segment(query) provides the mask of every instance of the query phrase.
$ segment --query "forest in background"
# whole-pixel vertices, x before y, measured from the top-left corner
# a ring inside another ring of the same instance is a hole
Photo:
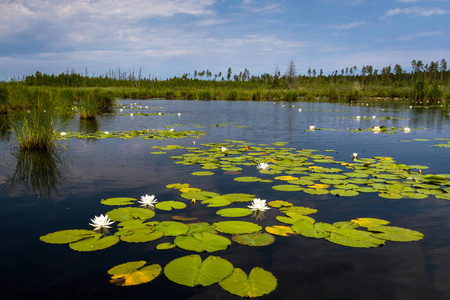
[[[207,69],[165,79],[158,78],[149,74],[147,78],[142,75],[142,69],[116,70],[110,70],[104,74],[89,76],[87,68],[83,74],[68,69],[59,75],[42,73],[38,71],[34,74],[25,76],[21,78],[13,78],[8,82],[2,82],[3,89],[11,89],[18,85],[28,87],[72,88],[76,90],[80,90],[96,88],[104,91],[115,97],[140,99],[155,98],[200,100],[275,100],[294,101],[302,99],[315,99],[319,98],[349,100],[372,97],[379,98],[408,98],[416,100],[433,100],[450,99],[450,73],[447,69],[447,61],[443,59],[424,64],[421,60],[412,60],[410,72],[405,71],[401,65],[397,64],[393,67],[387,66],[381,69],[374,69],[372,65],[363,66],[359,69],[355,66],[343,68],[326,75],[320,70],[310,69],[304,74],[298,74],[296,64],[291,60],[283,73],[277,68],[273,74],[250,75],[249,69],[233,73],[231,67],[225,72],[213,73]],[[0,102],[2,96],[0,90]]]

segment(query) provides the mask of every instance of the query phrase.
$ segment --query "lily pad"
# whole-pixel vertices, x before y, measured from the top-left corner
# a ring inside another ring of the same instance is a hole
[[[195,172],[191,173],[192,175],[197,176],[210,176],[215,174],[213,172],[205,171],[197,171],[199,172]]]
[[[66,244],[74,242],[91,237],[94,237],[97,233],[91,230],[78,229],[74,229],[72,230],[64,230],[51,233],[45,235],[40,237],[40,240],[46,243],[55,244]]]
[[[183,223],[178,222],[174,221],[163,221],[158,224],[155,228],[155,230],[163,232],[165,236],[176,236],[184,234],[189,230],[189,226]]]
[[[216,212],[216,214],[220,215],[223,217],[241,217],[250,215],[252,212],[253,211],[247,208],[228,208],[226,209],[222,209]]]
[[[118,205],[116,206],[123,205],[129,205],[134,203],[138,200],[134,198],[124,197],[119,197],[117,198],[110,198],[101,200],[101,204],[108,205]]]
[[[69,247],[74,250],[83,252],[94,251],[105,249],[110,247],[114,245],[119,242],[119,237],[114,235],[103,237],[103,234],[97,233],[93,237],[80,240],[81,241],[74,242],[69,244]]]
[[[290,191],[288,192],[296,191],[300,191],[304,189],[304,188],[298,185],[275,185],[277,186],[272,186],[272,189],[279,191]]]
[[[276,288],[277,284],[277,279],[273,275],[273,274],[259,267],[254,267],[251,271],[248,278],[244,271],[239,268],[235,268],[233,272],[230,276],[223,280],[219,282],[219,285],[225,290],[233,294],[243,297],[250,298],[259,297],[272,292]]]
[[[234,269],[233,265],[228,261],[222,258],[215,256],[210,256],[202,262],[200,255],[189,255],[174,260],[168,263],[164,269],[165,276],[170,280],[176,283],[192,287],[203,286],[209,286],[222,280],[231,275]]]
[[[158,250],[166,250],[171,249],[175,247],[176,247],[176,245],[171,243],[165,242],[167,243],[162,243],[157,245],[156,248]]]
[[[110,219],[120,222],[135,219],[147,220],[151,218],[155,215],[155,211],[143,208],[133,207],[125,207],[123,208],[119,208],[112,210],[107,213]]]
[[[280,200],[274,200],[276,201],[271,201],[267,204],[270,206],[276,208],[292,206],[293,204],[289,202]]]
[[[376,227],[371,227],[367,230],[374,232],[381,232],[372,234],[374,237],[386,240],[402,242],[416,241],[420,240],[424,238],[424,234],[420,233],[420,232],[404,228],[397,227],[391,226],[374,226]]]
[[[257,224],[249,222],[243,221],[222,221],[224,222],[219,222],[212,224],[212,228],[220,232],[230,234],[243,234],[256,232],[261,230],[263,228]]]
[[[151,241],[156,240],[164,236],[164,232],[159,231],[155,231],[155,229],[151,228],[147,228],[149,229],[144,229],[134,230],[132,234],[122,235],[120,237],[121,240],[126,242],[133,243],[147,242]]]
[[[174,201],[170,200],[171,201],[166,201],[158,202],[155,206],[157,209],[169,211],[173,209],[182,209],[186,207],[186,204],[183,202],[178,201]]]
[[[240,244],[250,246],[264,246],[272,244],[275,241],[275,237],[272,235],[267,233],[255,232],[255,233],[236,235],[232,235],[232,240]]]
[[[155,264],[142,268],[146,263],[146,261],[137,261],[135,262],[130,262],[118,265],[108,270],[108,274],[112,275],[110,282],[116,285],[121,286],[131,286],[149,282],[158,277],[162,270],[161,265]]]
[[[290,228],[292,227],[277,225],[273,225],[275,226],[268,226],[264,229],[268,232],[272,234],[283,236],[295,235],[296,233]]]
[[[371,233],[369,232],[354,229],[346,227],[340,227],[330,232],[330,236],[326,238],[328,241],[345,246],[362,248],[379,247],[385,244],[385,240],[380,239],[373,237]]]
[[[194,233],[188,236],[177,236],[174,241],[177,247],[190,251],[203,252],[212,252],[227,249],[231,245],[231,241],[227,238],[223,236],[215,234],[210,233],[205,231],[205,232]]]
[[[322,238],[329,237],[330,235],[330,231],[336,229],[334,225],[326,223],[323,223],[319,222],[314,224],[305,220],[300,220],[298,221],[292,225],[292,230],[296,232],[298,234],[300,234],[307,237],[318,238]]]

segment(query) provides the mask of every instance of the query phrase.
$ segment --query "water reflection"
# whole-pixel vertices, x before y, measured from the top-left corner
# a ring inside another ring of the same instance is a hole
[[[80,132],[89,133],[93,133],[97,132],[99,127],[98,123],[96,119],[89,119],[91,120],[84,119],[80,119],[79,122],[79,130]]]
[[[8,117],[7,115],[1,115],[0,113],[0,140],[9,140],[11,133],[11,129]]]
[[[59,195],[59,189],[64,179],[60,170],[64,164],[58,153],[53,151],[42,152],[30,151],[20,151],[15,155],[17,160],[16,168],[14,173],[8,181],[10,187],[10,191],[14,191],[18,189],[24,189],[28,197],[29,196],[34,196],[42,199],[45,198],[49,198],[51,193],[54,192]]]

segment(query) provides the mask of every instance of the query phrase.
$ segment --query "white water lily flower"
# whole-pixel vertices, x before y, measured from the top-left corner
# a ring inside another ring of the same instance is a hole
[[[299,111],[300,112],[303,110],[300,108]]]
[[[111,226],[114,222],[109,219],[108,215],[103,216],[103,214],[99,215],[101,216],[95,216],[94,219],[91,219],[91,222],[93,222],[88,224],[94,227],[94,230],[98,230],[104,228],[111,228]]]
[[[265,170],[269,169],[269,164],[264,162],[262,162],[258,164],[256,168],[261,170]]]
[[[359,120],[361,117],[359,116],[355,116],[357,117],[355,118]]]
[[[109,131],[104,131],[103,133],[107,135],[109,134]]]
[[[312,124],[310,127],[309,125],[309,130],[314,130],[315,128],[314,124],[313,126]]]
[[[352,156],[353,159],[356,159],[358,155],[358,153],[353,153]]]
[[[141,196],[141,200],[137,202],[141,204],[141,206],[148,207],[153,207],[157,202],[157,198],[156,200],[155,195],[150,195],[146,194],[145,196]]]
[[[133,113],[130,113],[131,118],[133,115]]]
[[[228,149],[225,147],[221,147],[221,151],[224,152],[226,152]]]
[[[405,127],[404,130],[405,133],[409,133],[411,130],[409,127]]]
[[[178,116],[181,116],[181,113],[178,113]]]
[[[372,119],[376,119],[376,118],[375,114],[373,117],[372,115]]]
[[[381,131],[381,130],[380,126],[374,126],[373,129],[373,131],[377,133]]]
[[[249,206],[248,206],[251,210],[256,211],[262,211],[262,212],[270,209],[271,208],[266,205],[266,200],[258,198],[254,198],[256,199],[253,199],[252,204]]]
[[[67,135],[67,133],[65,132],[61,132],[60,135],[63,136]]]
[[[172,132],[176,130],[173,128],[170,129],[171,133]]]

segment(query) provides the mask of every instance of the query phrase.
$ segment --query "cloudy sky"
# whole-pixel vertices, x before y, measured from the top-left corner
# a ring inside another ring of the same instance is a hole
[[[299,73],[306,74],[309,67],[329,73],[346,67],[372,65],[375,69],[399,63],[405,69],[410,68],[412,59],[421,60],[426,63],[443,59],[450,60],[450,0],[187,0],[0,0],[0,80],[40,72],[59,74],[69,69],[80,73],[98,76],[112,70],[142,69],[142,76],[171,77],[208,68],[213,74],[232,68],[233,74],[248,68],[251,75],[273,74],[277,67],[283,74],[290,60],[294,60]]]

